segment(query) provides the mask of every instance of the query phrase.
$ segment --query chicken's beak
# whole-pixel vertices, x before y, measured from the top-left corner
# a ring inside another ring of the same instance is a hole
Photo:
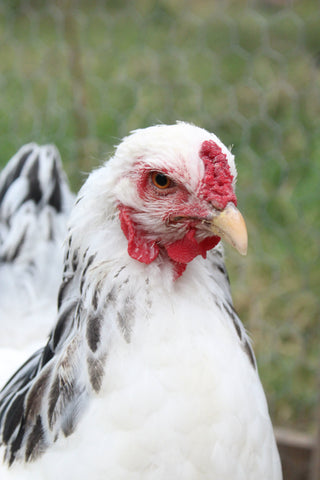
[[[248,242],[247,231],[245,222],[240,212],[233,203],[229,202],[225,209],[214,215],[208,226],[213,233],[229,243],[242,255],[246,255]]]

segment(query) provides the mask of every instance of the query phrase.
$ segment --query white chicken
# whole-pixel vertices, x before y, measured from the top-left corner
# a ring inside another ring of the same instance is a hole
[[[122,141],[111,159],[90,175],[80,192],[70,218],[63,277],[58,300],[58,318],[47,345],[30,359],[7,384],[0,394],[0,431],[4,462],[0,469],[0,480],[18,479],[29,480],[57,479],[160,480],[174,479],[195,480],[280,480],[282,476],[279,458],[266,402],[248,337],[233,307],[220,239],[225,239],[242,253],[246,253],[247,239],[244,221],[236,206],[235,186],[236,172],[233,156],[214,134],[185,122],[170,126],[160,125],[136,131]]]
[[[0,175],[0,381],[2,385],[23,361],[37,348],[43,345],[43,341],[53,327],[57,309],[56,300],[63,268],[63,242],[67,233],[67,220],[74,198],[69,189],[62,167],[59,153],[53,145],[39,146],[33,143],[24,146],[14,155]]]

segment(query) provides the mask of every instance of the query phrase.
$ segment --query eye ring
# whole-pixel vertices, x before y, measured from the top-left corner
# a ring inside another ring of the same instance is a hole
[[[167,189],[171,187],[173,182],[172,181],[167,175],[161,172],[152,172],[151,176],[151,180],[154,185],[159,189],[163,190]]]

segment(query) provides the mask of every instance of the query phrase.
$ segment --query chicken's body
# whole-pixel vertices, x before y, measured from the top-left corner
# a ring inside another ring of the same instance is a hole
[[[211,235],[208,243],[205,235],[195,223],[194,204],[204,214],[205,193],[185,199],[179,217],[172,209],[174,195],[181,195],[182,187],[172,181],[168,199],[157,197],[157,208],[153,211],[155,189],[134,176],[138,168],[145,172],[147,166],[156,171],[165,172],[178,182],[177,172],[170,170],[170,162],[181,162],[190,169],[184,175],[185,187],[191,194],[205,173],[194,155],[207,140],[220,142],[206,131],[184,124],[171,127],[154,127],[130,136],[111,161],[91,175],[81,191],[71,219],[63,282],[59,297],[59,320],[46,348],[19,374],[0,392],[3,443],[10,469],[1,468],[1,479],[46,480],[54,479],[163,480],[178,478],[186,480],[281,480],[281,469],[265,398],[247,335],[233,308],[220,244],[210,251],[207,259],[197,256],[198,248],[204,255],[215,240]],[[170,216],[165,221],[168,231],[152,216],[171,201]],[[156,140],[164,134],[171,157],[166,168],[163,164],[168,152],[156,150]],[[142,191],[137,198],[134,192],[134,181]],[[157,181],[162,190],[164,181],[162,172]],[[235,177],[235,171],[229,154],[229,168]],[[156,135],[153,143],[148,142],[148,134]],[[184,214],[193,211],[186,225]],[[147,157],[136,157],[135,148]],[[210,218],[207,214],[202,221],[207,224]],[[127,172],[123,167],[130,156]],[[150,235],[146,228],[150,221]],[[174,137],[177,147],[170,142]]]

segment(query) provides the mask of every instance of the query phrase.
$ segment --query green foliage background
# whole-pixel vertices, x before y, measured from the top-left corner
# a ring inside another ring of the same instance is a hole
[[[189,121],[213,131],[228,145],[232,145],[238,164],[238,194],[239,206],[247,221],[250,244],[248,255],[244,260],[227,248],[227,259],[236,307],[252,336],[261,374],[274,420],[278,424],[313,431],[314,410],[317,400],[316,378],[320,356],[319,254],[320,114],[320,10],[315,0],[290,1],[280,0],[251,1],[237,0],[137,0],[89,1],[65,0],[46,2],[38,0],[3,0],[0,4],[0,27],[2,34],[0,54],[0,161],[2,166],[23,143],[31,141],[55,143],[59,148],[73,188],[78,189],[85,176],[80,172],[88,172],[113,151],[113,146],[131,130],[157,123],[172,123],[179,119]]]

